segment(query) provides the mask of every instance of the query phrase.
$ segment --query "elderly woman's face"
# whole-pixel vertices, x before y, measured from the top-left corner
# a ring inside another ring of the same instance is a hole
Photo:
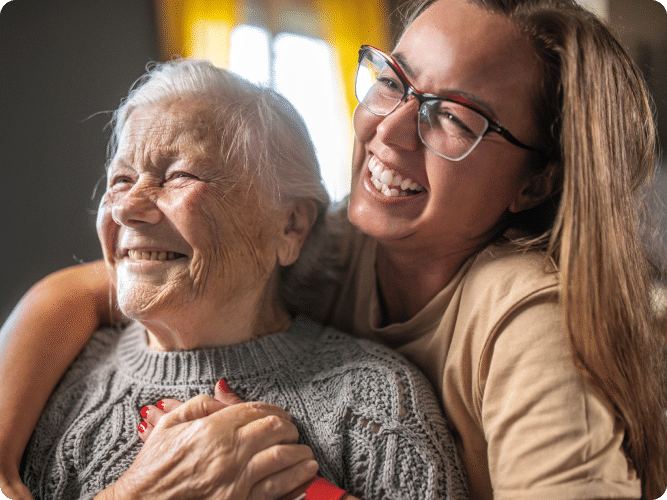
[[[211,124],[211,114],[206,104],[187,101],[177,101],[165,105],[137,108],[131,113],[121,133],[118,151],[108,169],[108,186],[100,207],[97,225],[106,260],[116,285],[119,305],[125,314],[136,319],[147,319],[180,311],[186,304],[191,314],[204,313],[207,308],[212,311],[262,286],[275,267],[276,236],[279,230],[278,214],[268,209],[259,191],[237,167],[220,162],[220,141]]]
[[[364,231],[384,241],[411,241],[443,252],[462,251],[485,242],[491,237],[500,219],[523,189],[529,174],[527,152],[511,144],[496,133],[487,134],[469,156],[458,162],[447,160],[431,152],[420,140],[417,127],[418,101],[410,97],[388,116],[375,116],[359,105],[354,116],[355,140],[352,188],[349,209],[350,220]],[[518,35],[513,25],[503,16],[492,14],[467,0],[439,0],[430,6],[410,25],[393,53],[412,85],[420,92],[439,95],[459,94],[477,102],[522,142],[534,146],[536,122],[533,105],[539,75],[530,43]],[[374,186],[371,171],[379,168],[377,175],[390,171],[422,186],[419,192],[412,191],[403,197],[388,197]]]

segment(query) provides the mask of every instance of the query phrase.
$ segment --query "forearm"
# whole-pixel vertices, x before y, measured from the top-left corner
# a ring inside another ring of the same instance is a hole
[[[17,467],[15,467],[11,464],[3,464],[0,468],[0,490],[2,494],[0,498],[6,498],[14,500],[33,500],[32,496],[21,480]]]
[[[48,398],[58,381],[103,319],[109,321],[109,287],[107,273],[101,261],[66,269],[50,275],[32,287],[19,302],[0,331],[0,406],[3,410],[0,428],[0,461],[4,470],[18,469],[23,451],[41,412]]]

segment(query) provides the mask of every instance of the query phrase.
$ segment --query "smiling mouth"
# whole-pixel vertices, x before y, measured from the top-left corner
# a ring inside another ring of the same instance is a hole
[[[423,186],[409,178],[404,178],[393,170],[386,167],[374,156],[369,160],[368,167],[371,174],[371,182],[377,191],[388,197],[405,197],[417,195],[424,190]]]
[[[131,260],[153,260],[166,261],[175,260],[186,256],[182,254],[174,252],[164,251],[146,251],[128,250],[127,257]]]

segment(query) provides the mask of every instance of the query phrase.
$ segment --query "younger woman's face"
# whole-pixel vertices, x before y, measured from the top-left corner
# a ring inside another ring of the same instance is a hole
[[[522,208],[516,197],[525,190],[530,174],[527,151],[511,144],[496,133],[489,133],[465,159],[456,162],[439,157],[422,144],[417,131],[418,101],[411,96],[387,117],[375,116],[359,105],[354,114],[355,141],[352,187],[349,208],[349,219],[362,230],[386,244],[407,243],[409,247],[427,249],[434,257],[451,252],[472,252],[493,237],[508,210],[517,211]],[[420,92],[439,95],[459,93],[479,103],[520,141],[536,147],[536,119],[533,108],[539,74],[535,57],[527,40],[520,36],[511,22],[501,15],[491,13],[466,0],[439,0],[430,6],[410,25],[393,53],[414,88]],[[422,191],[403,197],[388,197],[373,185],[369,169],[379,166],[383,170],[390,170],[419,184]]]

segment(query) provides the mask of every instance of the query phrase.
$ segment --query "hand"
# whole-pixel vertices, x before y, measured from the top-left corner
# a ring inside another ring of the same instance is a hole
[[[168,413],[180,407],[183,403],[177,400],[165,398],[155,404],[142,408],[142,418],[145,420],[139,424],[139,436],[142,441],[146,442],[152,431],[161,419]],[[224,380],[220,380],[215,387],[215,399],[222,404],[219,409],[244,402],[241,398],[236,395]]]
[[[99,498],[158,498],[162,499],[177,498],[191,499],[202,498],[227,499],[276,499],[313,477],[318,469],[309,446],[296,444],[298,433],[286,412],[278,407],[259,402],[235,404],[228,406],[207,396],[198,396],[183,404],[176,402],[174,410],[157,418],[142,449],[132,466],[118,481],[102,494]],[[150,421],[161,410],[151,406],[147,416]]]

